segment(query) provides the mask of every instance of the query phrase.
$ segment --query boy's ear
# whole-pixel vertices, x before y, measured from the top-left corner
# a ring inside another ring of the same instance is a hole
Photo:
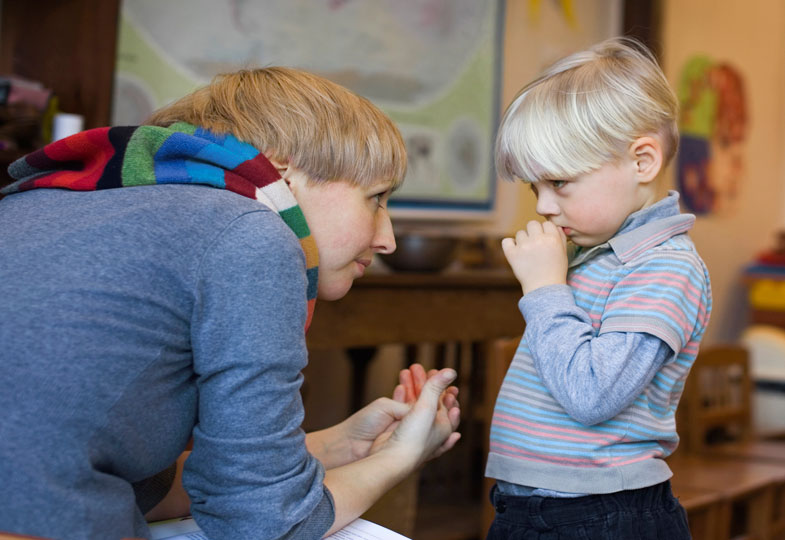
[[[642,183],[648,183],[654,180],[658,175],[662,167],[663,159],[663,153],[661,144],[657,137],[649,136],[644,136],[635,140],[630,147],[630,157],[634,166],[634,173],[637,180]]]

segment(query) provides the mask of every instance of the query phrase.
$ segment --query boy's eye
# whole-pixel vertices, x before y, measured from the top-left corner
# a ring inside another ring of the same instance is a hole
[[[558,189],[564,186],[567,182],[564,180],[551,180],[549,182],[554,189]]]

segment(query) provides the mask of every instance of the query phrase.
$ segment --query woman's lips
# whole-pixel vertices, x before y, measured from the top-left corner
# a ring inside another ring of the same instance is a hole
[[[360,276],[364,275],[364,273],[367,267],[371,264],[371,260],[367,259],[360,259],[355,261],[357,264],[360,274]]]

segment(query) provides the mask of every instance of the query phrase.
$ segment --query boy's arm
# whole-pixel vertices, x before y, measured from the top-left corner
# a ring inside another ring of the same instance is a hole
[[[519,304],[526,321],[526,340],[539,374],[549,391],[571,417],[584,424],[591,425],[613,418],[629,406],[651,381],[657,372],[675,353],[664,341],[652,335],[640,332],[608,332],[595,337],[590,318],[575,304],[571,290],[566,285],[540,288],[526,295]]]

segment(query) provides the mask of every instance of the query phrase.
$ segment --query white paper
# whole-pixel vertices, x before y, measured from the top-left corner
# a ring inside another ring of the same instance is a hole
[[[329,540],[411,540],[391,530],[369,521],[362,519],[358,519],[326,538]]]
[[[150,523],[148,524],[150,529],[153,540],[208,540],[207,536],[200,529],[193,518],[188,517],[186,518]]]
[[[372,522],[362,519],[357,519],[325,540],[410,540],[410,539],[393,531]],[[203,533],[194,520],[190,517],[177,520],[163,521],[149,524],[153,540],[208,540],[207,536]]]

